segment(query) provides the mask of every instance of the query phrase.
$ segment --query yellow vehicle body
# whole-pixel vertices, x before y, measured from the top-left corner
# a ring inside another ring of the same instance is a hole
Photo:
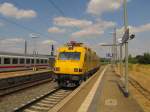
[[[90,76],[89,75],[89,74],[95,71],[99,68],[100,64],[100,60],[96,53],[89,48],[80,43],[76,43],[72,45],[65,45],[61,47],[58,49],[58,53],[56,58],[54,68],[54,72],[60,82],[65,83],[66,80],[72,82],[70,81],[75,81],[77,82],[82,80]]]

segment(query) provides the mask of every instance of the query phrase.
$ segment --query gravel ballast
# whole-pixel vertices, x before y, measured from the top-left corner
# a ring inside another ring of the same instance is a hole
[[[57,85],[55,82],[49,82],[33,87],[31,87],[27,89],[20,91],[16,93],[11,94],[0,98],[0,112],[12,112],[15,108],[19,107],[23,104],[26,104],[27,102],[48,92],[52,89],[58,86]]]

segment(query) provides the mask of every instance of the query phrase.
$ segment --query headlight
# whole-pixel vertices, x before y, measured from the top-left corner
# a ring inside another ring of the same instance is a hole
[[[83,69],[79,68],[79,72],[82,72],[82,70]]]
[[[82,72],[82,69],[80,68],[74,68],[74,72]]]
[[[74,68],[74,72],[78,72],[78,68]]]

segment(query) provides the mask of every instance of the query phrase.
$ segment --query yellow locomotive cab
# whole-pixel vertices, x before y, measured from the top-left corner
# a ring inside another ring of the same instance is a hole
[[[77,52],[69,51],[70,52],[66,51],[68,52],[64,51],[66,52],[62,51],[64,52],[60,52],[55,63],[55,67],[54,69],[55,73],[60,74],[58,73],[65,74],[71,74],[69,75],[78,74],[82,74],[83,72],[83,67],[82,58],[82,54],[81,52]]]
[[[74,43],[69,43],[58,49],[58,53],[56,59],[54,67],[54,72],[57,78],[58,84],[62,86],[62,85],[65,86],[72,83],[75,84],[73,83],[77,84],[83,80],[84,80],[97,70],[99,67],[99,59],[96,54],[96,53],[91,50],[90,48],[83,46],[83,44],[81,43],[76,43],[72,42]]]

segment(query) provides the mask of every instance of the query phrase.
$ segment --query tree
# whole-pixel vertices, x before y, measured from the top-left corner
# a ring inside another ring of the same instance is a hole
[[[137,59],[134,57],[132,57],[131,53],[128,57],[129,64],[130,63],[137,63]]]
[[[135,58],[137,59],[138,63],[143,64],[150,64],[150,54],[148,53],[144,53],[143,57],[142,55],[137,55]]]
[[[133,63],[146,64],[150,64],[150,53],[145,53],[142,55],[137,55],[136,57],[132,57],[132,55],[129,55],[128,59],[129,61],[129,63]]]

